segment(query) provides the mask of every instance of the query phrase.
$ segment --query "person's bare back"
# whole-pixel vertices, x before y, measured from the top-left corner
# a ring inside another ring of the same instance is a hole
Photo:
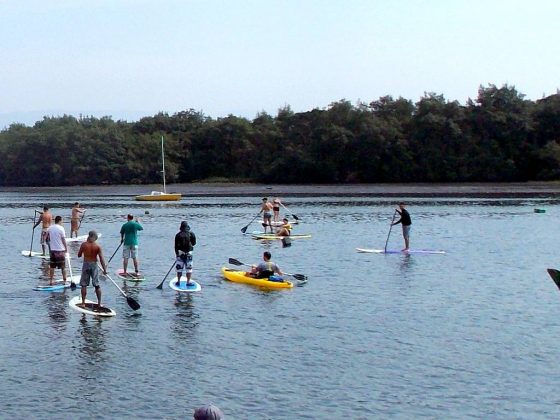
[[[98,255],[100,258],[100,262],[102,262],[103,255],[102,254],[101,248],[98,244],[94,242],[87,241],[82,243],[78,252],[78,257],[84,256],[84,261],[89,262],[97,262]]]

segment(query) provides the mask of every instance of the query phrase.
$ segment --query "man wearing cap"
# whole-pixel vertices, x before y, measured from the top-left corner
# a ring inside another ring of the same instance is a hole
[[[128,259],[132,258],[135,270],[134,277],[139,277],[139,272],[137,255],[138,251],[138,241],[137,232],[144,230],[141,224],[133,220],[134,216],[130,214],[127,217],[127,222],[123,224],[120,231],[121,237],[121,242],[123,245],[123,276],[127,276]]]
[[[78,252],[78,257],[84,257],[80,281],[82,302],[81,306],[84,306],[87,294],[87,288],[91,282],[95,289],[98,303],[98,307],[101,307],[101,290],[99,285],[99,281],[98,258],[104,274],[107,274],[107,268],[101,247],[96,242],[98,235],[93,229],[88,235],[87,241],[82,243]]]
[[[267,229],[267,225],[270,229],[270,232],[272,235],[273,231],[271,222],[272,218],[272,214],[271,211],[273,208],[273,204],[269,202],[267,197],[263,197],[262,202],[261,209],[259,213],[263,212],[263,222],[262,224],[264,229],[264,233],[266,233]]]
[[[60,268],[62,271],[62,276],[65,283],[66,281],[65,260],[67,249],[67,244],[65,238],[65,230],[62,224],[62,216],[55,216],[55,224],[50,226],[47,230],[45,240],[49,246],[50,255],[49,274],[50,285],[54,284],[53,283],[54,272],[55,268]]]

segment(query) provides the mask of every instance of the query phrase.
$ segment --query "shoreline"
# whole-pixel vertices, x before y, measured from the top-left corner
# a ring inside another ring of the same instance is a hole
[[[206,183],[168,184],[167,192],[175,192],[183,194],[183,200],[193,197],[261,196],[295,197],[300,196],[314,197],[325,196],[369,196],[373,195],[381,197],[519,197],[541,197],[560,196],[560,182],[556,181],[549,182],[491,183],[445,183],[383,184],[313,184],[275,185],[244,183]],[[71,190],[73,195],[80,191],[84,193],[92,192],[109,195],[135,195],[148,193],[153,190],[161,189],[161,185],[110,185],[88,186],[40,187],[0,187],[0,192],[7,193],[28,192],[67,192]]]

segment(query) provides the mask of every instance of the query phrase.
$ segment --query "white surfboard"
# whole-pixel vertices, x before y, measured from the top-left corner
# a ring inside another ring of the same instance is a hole
[[[69,306],[73,309],[84,314],[102,317],[111,317],[116,315],[115,311],[107,307],[103,306],[99,308],[97,303],[86,299],[85,302],[85,307],[81,307],[82,301],[81,296],[76,296],[69,301]]]
[[[143,281],[146,279],[144,275],[142,273],[138,273],[138,276],[133,273],[127,272],[125,276],[123,269],[118,269],[115,273],[120,279],[128,281],[139,282]]]
[[[65,239],[67,243],[70,242],[84,242],[87,240],[88,236],[89,235],[80,235],[80,236],[69,238],[71,237],[66,237]],[[98,233],[98,238],[102,237],[101,233]]]
[[[195,281],[191,279],[189,286],[187,287],[186,277],[182,276],[180,280],[180,284],[181,285],[177,286],[177,278],[175,277],[170,280],[169,285],[170,288],[179,292],[188,293],[196,292],[201,291],[201,285]]]
[[[380,249],[372,249],[356,248],[357,251],[363,253],[367,253],[390,254],[445,254],[446,252],[442,250],[438,250],[416,249],[410,249],[406,251],[399,250],[395,250],[387,249],[388,250]]]
[[[29,257],[33,257],[45,259],[49,259],[50,258],[48,253],[45,255],[44,255],[40,252],[26,250],[22,250],[21,253],[24,256]]]
[[[59,291],[63,290],[67,288],[71,288],[72,280],[76,286],[76,287],[80,287],[79,284],[81,276],[74,276],[72,277],[68,276],[66,282],[61,278],[53,281],[53,285],[48,284],[48,282],[45,284],[39,284],[34,287],[33,286],[33,290],[38,291],[47,291],[45,292]]]

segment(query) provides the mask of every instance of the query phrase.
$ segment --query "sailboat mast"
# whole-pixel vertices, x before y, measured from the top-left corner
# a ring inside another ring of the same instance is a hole
[[[166,193],[166,186],[165,167],[164,148],[164,138],[162,135],[161,140],[162,159],[162,167],[163,185],[163,192]]]

